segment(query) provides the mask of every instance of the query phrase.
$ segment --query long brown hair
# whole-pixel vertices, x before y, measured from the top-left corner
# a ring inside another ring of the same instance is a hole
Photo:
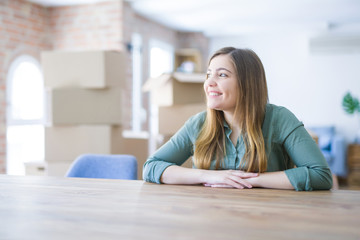
[[[220,55],[228,55],[236,71],[238,89],[239,93],[237,99],[233,124],[238,124],[244,141],[246,150],[243,158],[240,164],[240,168],[249,172],[264,172],[267,168],[267,159],[264,140],[261,127],[264,119],[266,106],[268,99],[268,94],[265,73],[262,63],[256,53],[248,49],[238,49],[231,47],[225,47],[214,53],[209,62],[216,57]],[[197,168],[204,169],[209,169],[213,159],[216,159],[216,170],[220,167],[226,153],[225,149],[224,115],[222,111],[208,108],[205,122],[200,132],[195,144],[194,159],[194,163]]]

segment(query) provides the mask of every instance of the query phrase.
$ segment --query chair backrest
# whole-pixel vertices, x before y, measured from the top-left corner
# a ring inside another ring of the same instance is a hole
[[[82,154],[73,162],[65,176],[68,177],[93,178],[118,179],[122,179],[137,180],[137,161],[135,157],[131,155],[122,155],[100,154]]]

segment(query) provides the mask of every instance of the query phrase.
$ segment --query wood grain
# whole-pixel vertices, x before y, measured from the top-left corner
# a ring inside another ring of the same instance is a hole
[[[349,144],[348,149],[347,155],[348,165],[349,170],[347,178],[347,184],[351,187],[359,187],[360,185],[360,144]]]
[[[159,185],[138,181],[64,178],[31,176],[24,177],[0,175],[0,239],[360,239],[359,221],[360,217],[360,191],[339,190],[327,191],[301,192],[284,190],[254,189],[243,190],[212,188],[200,186]]]

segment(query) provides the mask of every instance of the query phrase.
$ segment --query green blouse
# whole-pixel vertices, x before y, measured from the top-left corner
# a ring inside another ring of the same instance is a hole
[[[268,159],[267,172],[284,171],[293,186],[297,191],[306,190],[306,191],[324,189],[330,189],[332,186],[332,179],[331,172],[324,157],[315,142],[305,129],[303,123],[298,120],[288,109],[271,104],[267,104],[262,130],[266,147],[266,152]],[[144,165],[143,172],[144,181],[160,183],[160,178],[164,170],[171,165],[181,165],[193,154],[197,137],[206,118],[206,110],[191,117],[177,133],[151,156],[147,160]],[[242,137],[238,138],[236,146],[235,147],[230,138],[231,130],[225,121],[224,126],[226,137],[226,155],[224,158],[222,169],[240,169],[240,163],[245,151],[244,143]],[[212,160],[211,169],[215,169],[215,160]]]

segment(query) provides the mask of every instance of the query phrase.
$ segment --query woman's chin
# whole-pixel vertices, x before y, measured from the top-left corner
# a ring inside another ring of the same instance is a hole
[[[210,109],[216,110],[220,110],[222,109],[218,106],[210,104],[209,104],[206,106]]]

